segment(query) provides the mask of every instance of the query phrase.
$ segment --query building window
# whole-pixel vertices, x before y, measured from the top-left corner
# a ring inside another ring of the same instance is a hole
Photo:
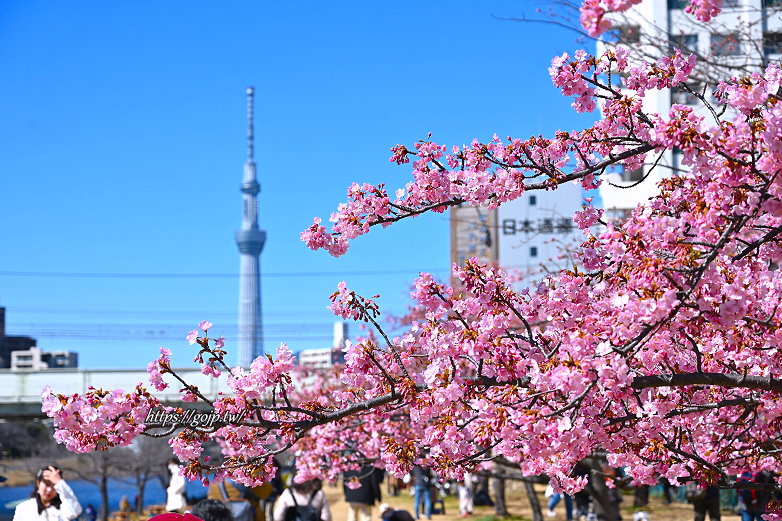
[[[531,206],[535,206],[536,204],[536,196],[534,195],[530,195],[529,198],[529,205]]]
[[[773,33],[764,33],[764,50],[765,54],[782,54],[782,33],[775,32]]]
[[[641,36],[640,26],[636,25],[624,25],[611,28],[606,35],[606,40],[614,43],[627,44],[640,42],[640,34]]]
[[[532,246],[531,248],[530,246],[530,257],[537,257],[538,253],[538,250],[536,246]]]
[[[616,221],[624,221],[630,218],[632,214],[633,210],[631,209],[621,209],[613,208],[608,210],[609,215],[611,216],[611,220]]]
[[[711,51],[714,56],[739,56],[741,53],[741,47],[738,33],[729,33],[727,34],[711,34]]]
[[[667,5],[668,9],[684,9],[686,6],[688,2],[685,0],[668,0]]]
[[[564,217],[558,219],[557,223],[556,228],[557,233],[567,234],[573,231],[574,224],[571,218]]]
[[[635,169],[629,170],[621,166],[621,173],[620,171],[621,180],[625,182],[637,182],[643,179],[644,174],[643,172],[643,168],[641,167]]]
[[[724,8],[734,8],[741,7],[741,0],[724,0],[723,5]]]
[[[673,52],[676,48],[683,54],[689,54],[697,52],[698,34],[679,34],[670,36],[670,51]]]
[[[688,89],[681,86],[675,86],[671,88],[671,104],[694,105],[698,103],[698,97],[692,91],[698,92],[701,86],[695,85],[687,85]]]

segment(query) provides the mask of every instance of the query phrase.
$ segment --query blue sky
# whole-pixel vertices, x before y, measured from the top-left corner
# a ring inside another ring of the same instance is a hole
[[[7,307],[7,333],[37,337],[40,348],[78,350],[82,368],[144,367],[162,345],[174,350],[174,365],[187,365],[192,357],[183,336],[200,321],[208,318],[229,340],[236,327],[239,255],[233,238],[242,218],[239,187],[245,155],[245,87],[256,87],[256,158],[261,186],[259,221],[269,235],[261,260],[266,351],[285,341],[294,349],[330,346],[333,317],[327,309],[329,295],[341,280],[367,297],[378,293],[383,311],[403,314],[412,280],[423,269],[445,277],[450,260],[447,215],[432,215],[378,231],[354,242],[347,256],[334,260],[324,252],[310,252],[298,238],[316,215],[327,220],[352,182],[385,182],[392,191],[409,180],[409,167],[389,163],[391,145],[412,143],[432,132],[435,140],[451,145],[489,139],[493,133],[523,137],[586,126],[590,117],[575,115],[547,78],[551,57],[580,47],[574,34],[550,25],[518,23],[497,18],[533,16],[537,4],[530,1],[264,2],[32,2],[5,0],[0,17],[0,227],[3,243],[0,259],[0,305]]]

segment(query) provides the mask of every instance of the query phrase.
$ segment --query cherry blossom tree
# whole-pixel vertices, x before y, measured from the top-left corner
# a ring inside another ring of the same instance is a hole
[[[705,19],[696,17],[698,8],[680,0],[668,0],[668,7],[679,7],[690,16],[678,16],[674,29],[667,24],[659,24],[644,14],[624,11],[598,12],[595,16],[603,23],[610,21],[611,26],[606,33],[600,34],[582,25],[582,17],[591,13],[590,4],[584,5],[572,0],[551,0],[546,7],[537,9],[534,14],[511,18],[500,18],[506,21],[549,24],[569,29],[579,35],[579,40],[598,41],[607,48],[622,46],[630,47],[637,60],[653,61],[671,53],[675,47],[684,53],[697,55],[697,67],[689,74],[688,83],[699,91],[707,86],[712,87],[733,76],[741,76],[765,69],[771,62],[770,55],[775,54],[780,44],[778,33],[768,32],[769,21],[779,17],[782,7],[778,2],[766,1],[761,8],[736,0],[723,0],[723,17]],[[707,37],[707,42],[698,42],[697,34]]]
[[[213,325],[205,321],[187,336],[206,375],[226,379],[232,392],[212,401],[174,372],[167,348],[149,367],[151,385],[161,391],[175,379],[185,402],[204,403],[218,413],[243,415],[205,428],[191,428],[184,422],[163,432],[144,423],[149,409],[163,406],[143,385],[129,391],[95,389],[85,395],[64,396],[45,389],[42,409],[55,420],[57,440],[76,452],[129,444],[138,434],[166,435],[189,476],[210,480],[230,476],[249,485],[267,481],[275,471],[273,456],[289,449],[297,454],[298,479],[328,478],[371,461],[399,476],[418,463],[430,466],[447,479],[500,458],[517,464],[525,476],[548,475],[556,489],[573,492],[587,485],[586,475],[575,471],[577,463],[598,453],[640,483],[654,484],[660,476],[674,483],[693,481],[725,487],[761,487],[735,480],[745,467],[782,474],[782,367],[780,315],[782,245],[782,111],[779,66],[721,83],[717,94],[729,112],[707,104],[705,117],[689,106],[674,105],[669,114],[645,114],[640,102],[646,92],[684,84],[697,60],[678,51],[648,64],[629,63],[627,50],[619,46],[596,57],[581,50],[552,60],[551,79],[579,112],[595,111],[601,99],[601,119],[582,131],[560,131],[551,137],[493,139],[451,149],[428,138],[412,146],[393,146],[391,161],[412,168],[412,180],[392,196],[383,185],[353,185],[331,218],[330,231],[317,219],[301,236],[308,246],[338,256],[347,253],[350,240],[395,222],[465,203],[493,208],[532,190],[551,190],[571,181],[593,189],[612,164],[632,169],[666,150],[681,149],[686,170],[661,181],[658,195],[621,223],[606,223],[600,232],[593,231],[602,211],[588,205],[573,218],[585,235],[576,266],[545,278],[535,289],[517,291],[502,269],[472,261],[453,267],[453,288],[422,272],[414,282],[412,324],[395,336],[384,329],[378,304],[340,284],[331,298],[336,316],[366,323],[369,331],[347,349],[343,370],[332,375],[304,374],[284,343],[273,356],[257,358],[248,369],[226,367],[224,338],[209,337]],[[596,34],[608,28],[607,14],[629,8],[631,1],[586,0],[581,12],[585,30]],[[694,0],[692,10],[704,23],[720,9],[718,0]],[[218,465],[203,455],[205,441],[218,441],[226,458]],[[768,520],[782,519],[773,506]]]

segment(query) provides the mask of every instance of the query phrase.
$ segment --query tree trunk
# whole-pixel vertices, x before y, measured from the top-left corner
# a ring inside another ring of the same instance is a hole
[[[543,521],[540,503],[537,495],[535,491],[533,483],[525,480],[524,483],[525,488],[532,512],[533,516],[533,521]]]
[[[110,513],[109,510],[108,485],[108,477],[104,474],[100,479],[100,490],[102,501],[101,513],[100,520],[105,521],[108,519]]]
[[[616,489],[610,489],[606,486],[605,479],[601,472],[592,470],[589,483],[587,489],[594,502],[595,512],[599,521],[621,521],[621,517],[619,512]]]
[[[495,477],[492,478],[492,482],[495,496],[495,515],[501,517],[505,517],[509,515],[505,499],[505,487],[504,470],[498,465],[494,466]]]
[[[477,490],[484,492],[488,497],[489,495],[489,478],[486,476],[479,476]]]
[[[137,495],[135,507],[136,512],[140,514],[143,510],[144,500],[144,491],[148,476],[141,474],[143,475],[137,475],[137,482],[136,480],[137,488]]]

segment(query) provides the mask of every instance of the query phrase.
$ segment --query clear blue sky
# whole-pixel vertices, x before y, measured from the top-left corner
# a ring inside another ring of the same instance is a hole
[[[388,163],[389,148],[398,143],[411,144],[432,132],[434,139],[451,145],[489,139],[493,133],[523,137],[585,126],[589,118],[577,117],[551,84],[547,72],[552,56],[581,47],[573,33],[550,26],[498,20],[532,14],[539,4],[531,1],[255,2],[164,1],[112,2],[5,0],[0,8],[0,237],[0,305],[6,306],[8,334],[37,336],[40,348],[78,350],[82,368],[144,367],[162,345],[173,349],[175,366],[190,362],[185,333],[205,318],[230,339],[236,329],[239,257],[234,238],[241,216],[239,187],[245,155],[245,87],[256,87],[256,158],[261,186],[260,223],[269,235],[261,260],[266,351],[285,341],[294,349],[330,346],[333,317],[325,308],[339,280],[368,296],[379,293],[382,310],[399,314],[406,308],[409,282],[423,269],[445,276],[450,262],[447,216],[428,216],[356,239],[348,255],[339,259],[306,249],[298,235],[317,215],[327,221],[351,182],[385,182],[392,191],[409,180],[409,167]]]

